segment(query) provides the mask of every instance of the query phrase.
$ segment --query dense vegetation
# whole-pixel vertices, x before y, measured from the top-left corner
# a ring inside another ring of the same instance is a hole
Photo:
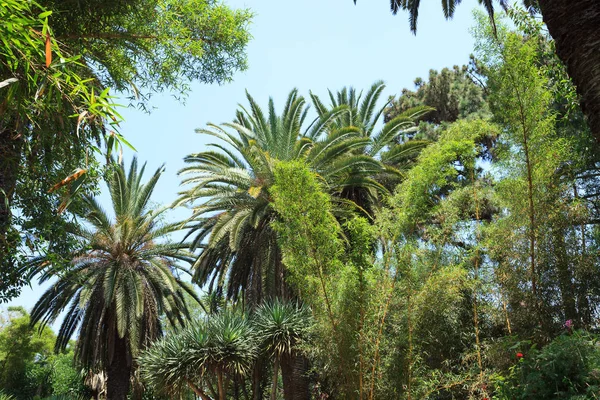
[[[213,2],[122,1],[85,14],[128,27],[117,42],[101,41],[116,34],[62,14],[53,29],[65,37],[84,35],[67,49],[77,55],[63,60],[59,71],[48,76],[56,46],[45,11],[37,19],[30,6],[8,0],[0,12],[20,19],[23,51],[1,57],[22,57],[17,68],[6,62],[0,66],[17,78],[3,81],[1,96],[19,96],[16,109],[0,109],[0,140],[4,134],[13,156],[0,177],[6,203],[1,220],[3,295],[10,298],[22,283],[32,279],[53,282],[31,311],[11,307],[0,319],[0,399],[60,398],[157,399],[169,398],[234,399],[591,399],[600,397],[600,354],[598,326],[600,299],[599,150],[582,112],[575,89],[542,24],[524,10],[511,9],[491,22],[487,15],[476,15],[474,55],[467,66],[430,72],[428,80],[416,79],[414,88],[382,103],[383,81],[361,92],[351,87],[329,92],[328,100],[293,90],[280,109],[272,98],[264,108],[249,94],[231,122],[197,130],[213,139],[207,148],[186,156],[179,198],[167,208],[155,206],[151,196],[163,169],[146,179],[135,158],[128,168],[109,151],[124,138],[106,131],[115,113],[107,88],[186,89],[183,77],[217,82],[245,64],[240,52],[248,38],[244,28],[250,14],[228,10]],[[90,148],[102,153],[106,162],[92,161],[95,180],[84,168],[54,188],[70,193],[26,202],[18,200],[47,162],[50,181],[85,159]],[[185,24],[211,23],[214,17],[228,21],[215,54],[183,34]],[[71,141],[64,148],[44,141],[45,124],[65,124]],[[46,39],[46,66],[26,64],[37,58],[27,43],[33,42],[39,25]],[[38,103],[40,78],[51,88],[76,83],[78,88]],[[111,213],[105,211],[96,197],[98,177],[105,179],[110,195]],[[127,46],[140,50],[138,57],[155,57],[154,68],[137,70]],[[165,210],[187,206],[190,217],[184,221],[166,222]],[[173,41],[137,42],[155,31],[182,39]],[[154,26],[143,24],[146,13],[161,10]],[[20,129],[30,145],[22,147],[13,135]],[[47,327],[65,314],[57,335]],[[75,148],[72,159],[58,158],[66,148]],[[34,211],[48,217],[26,223]],[[44,150],[58,148],[57,152],[35,152],[37,139]],[[171,241],[176,230],[186,235],[182,241]],[[42,107],[27,115],[23,109],[33,104]],[[172,12],[189,16],[174,23]],[[49,11],[64,5],[48,1]],[[30,168],[17,173],[14,165]],[[100,63],[96,69],[83,61]]]

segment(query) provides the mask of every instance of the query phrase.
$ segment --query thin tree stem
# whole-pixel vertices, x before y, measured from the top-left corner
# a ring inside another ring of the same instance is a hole
[[[219,400],[226,400],[226,395],[224,387],[223,376],[223,372],[219,370],[217,373],[218,383]]]
[[[279,365],[279,357],[275,357],[273,369],[272,385],[271,392],[271,400],[276,400],[278,385]]]
[[[203,400],[212,400],[212,398],[207,395],[196,385],[190,380],[188,378],[186,381],[191,390],[199,397]]]

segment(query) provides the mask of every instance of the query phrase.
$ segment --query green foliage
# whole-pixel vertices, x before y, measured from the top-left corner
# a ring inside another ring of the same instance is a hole
[[[55,339],[54,334],[47,326],[40,330],[39,325],[32,326],[29,314],[21,307],[9,307],[7,320],[0,331],[0,366],[0,389],[19,398],[25,398],[34,394],[39,386],[43,384],[49,372],[42,361],[51,356]]]
[[[376,267],[374,259],[375,243],[375,230],[364,218],[356,217],[350,219],[341,227],[333,215],[331,202],[315,174],[300,162],[281,162],[275,165],[275,183],[272,187],[273,205],[280,219],[274,224],[283,254],[283,260],[290,273],[289,280],[311,307],[315,320],[314,336],[318,346],[309,346],[306,350],[318,367],[322,379],[331,381],[330,393],[346,398],[354,398],[375,392],[374,386],[377,379],[382,330],[386,319],[386,302],[389,298],[391,271],[384,266]],[[347,232],[345,241],[341,231]]]
[[[245,48],[250,38],[247,28],[252,16],[248,10],[231,10],[220,2],[203,0],[170,1],[166,0],[127,0],[110,2],[42,1],[38,4],[9,0],[0,4],[0,35],[2,39],[0,50],[0,103],[4,104],[0,111],[0,149],[3,159],[0,169],[0,234],[2,263],[13,268],[3,268],[1,294],[3,299],[16,295],[24,280],[18,271],[29,256],[42,254],[67,267],[66,255],[78,244],[60,239],[66,237],[72,214],[63,212],[78,192],[90,193],[95,189],[102,170],[92,156],[105,145],[107,161],[112,150],[127,142],[116,130],[121,119],[108,91],[129,92],[132,102],[146,108],[151,92],[167,90],[183,94],[188,92],[191,79],[208,83],[229,81],[235,71],[246,68]],[[21,245],[20,237],[28,237],[27,244]]]
[[[394,235],[400,235],[409,237],[424,227],[424,223],[431,222],[431,218],[441,206],[444,199],[452,192],[463,187],[472,180],[476,168],[476,158],[483,152],[480,143],[484,137],[493,137],[498,135],[498,128],[488,122],[481,120],[466,121],[462,120],[450,126],[448,130],[442,133],[438,141],[424,150],[419,157],[416,165],[407,174],[406,178],[397,189],[391,203],[398,212],[385,217],[396,224],[388,226],[395,231]],[[447,218],[448,214],[440,217]]]
[[[121,92],[130,92],[132,101],[146,103],[150,92],[167,90],[183,93],[189,91],[189,82],[196,80],[207,83],[229,81],[235,71],[246,69],[245,48],[250,38],[248,28],[252,15],[251,11],[230,9],[223,2],[212,0],[188,0],[182,1],[160,0],[120,0],[109,3],[92,1],[82,4],[75,1],[44,0],[42,4],[55,13],[55,19],[52,25],[56,36],[66,43],[76,54],[84,54],[89,63],[97,66],[97,76],[103,86]]]
[[[0,5],[0,81],[9,84],[0,88],[0,149],[2,156],[0,171],[0,256],[3,265],[0,292],[0,299],[5,300],[17,294],[25,278],[18,268],[27,254],[38,252],[65,254],[74,244],[51,239],[64,236],[66,216],[60,212],[70,201],[72,195],[79,190],[90,190],[93,186],[87,178],[97,174],[96,162],[88,162],[89,153],[105,142],[118,146],[122,138],[119,134],[107,131],[121,119],[108,93],[94,81],[89,73],[82,72],[83,63],[80,57],[59,45],[49,24],[53,14],[32,2],[7,0]],[[49,190],[53,186],[77,170],[84,171],[68,190]],[[11,216],[12,210],[19,210],[15,217]],[[21,237],[28,237],[26,244],[21,241]]]
[[[600,352],[598,348],[596,336],[582,331],[575,331],[571,333],[560,335],[549,344],[541,349],[533,347],[528,351],[523,353],[523,357],[515,360],[515,364],[510,369],[510,374],[505,378],[498,379],[498,399],[557,399],[596,398],[600,385]]]
[[[461,119],[483,118],[489,115],[485,89],[481,85],[476,74],[474,62],[469,67],[465,66],[459,67],[455,66],[451,69],[445,68],[440,71],[430,70],[428,79],[424,82],[420,77],[414,81],[415,91],[403,89],[401,95],[387,106],[385,110],[385,120],[389,121],[410,108],[425,105],[436,109],[420,119],[422,121],[436,125],[443,123],[451,123]],[[426,126],[422,124],[421,132]]]
[[[496,154],[498,158],[497,166],[501,169],[495,188],[499,206],[509,211],[497,219],[487,231],[489,254],[498,264],[498,275],[503,276],[502,283],[509,291],[510,302],[515,311],[514,322],[530,330],[544,330],[548,335],[552,324],[550,298],[559,296],[563,314],[557,320],[576,319],[573,267],[567,264],[563,251],[578,253],[580,246],[566,237],[575,229],[569,220],[577,214],[577,203],[569,200],[573,188],[572,173],[564,166],[578,163],[579,154],[572,138],[559,130],[552,104],[552,94],[548,77],[540,66],[540,42],[537,36],[525,38],[515,33],[500,31],[499,39],[492,39],[485,26],[476,31],[479,53],[487,63],[490,92],[490,103],[496,119],[504,129]],[[529,290],[518,290],[521,285],[529,286]],[[500,245],[500,237],[508,241]],[[548,280],[553,274],[557,278]]]
[[[68,352],[56,354],[51,361],[52,365],[52,372],[51,376],[52,388],[52,392],[54,396],[69,396],[73,397],[85,393],[86,389],[83,383],[82,374],[80,370],[76,367],[73,350]]]
[[[274,166],[274,184],[269,192],[273,198],[273,205],[281,220],[275,222],[274,226],[278,234],[283,253],[283,261],[290,273],[290,278],[300,292],[312,299],[322,298],[324,302],[317,306],[313,300],[312,306],[320,309],[322,313],[329,312],[330,323],[336,324],[330,311],[324,309],[331,306],[328,303],[325,277],[338,268],[343,247],[340,237],[341,229],[331,211],[331,205],[329,197],[321,188],[316,176],[301,162],[280,162]]]

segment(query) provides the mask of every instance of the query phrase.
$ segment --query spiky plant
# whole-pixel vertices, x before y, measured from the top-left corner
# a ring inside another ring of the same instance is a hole
[[[246,315],[226,310],[219,314],[210,316],[206,321],[195,321],[179,333],[168,336],[157,342],[140,357],[143,378],[157,393],[172,397],[179,396],[189,388],[203,399],[212,399],[208,393],[217,394],[220,400],[224,400],[227,395],[227,383],[245,377],[251,372],[253,364],[258,354],[258,341],[254,330]]]
[[[271,400],[277,399],[277,387],[279,368],[282,364],[282,375],[287,375],[292,369],[292,363],[294,356],[298,356],[298,343],[308,337],[309,332],[312,321],[310,310],[306,307],[296,303],[286,302],[277,299],[261,304],[253,317],[253,322],[263,349],[273,360],[273,376],[271,392]],[[289,398],[289,393],[293,393],[294,389],[289,383],[293,384],[294,377],[288,376],[283,378],[285,398]]]
[[[180,261],[189,262],[194,260],[184,249],[188,244],[169,242],[166,236],[177,229],[177,225],[161,223],[162,211],[150,206],[150,197],[163,170],[159,168],[146,184],[142,183],[143,166],[139,172],[135,158],[127,172],[123,164],[115,165],[107,180],[114,211],[114,220],[107,214],[94,197],[89,196],[84,199],[85,209],[79,213],[87,225],[74,226],[71,234],[79,239],[83,245],[80,251],[72,255],[72,268],[65,273],[57,276],[57,280],[41,297],[32,310],[31,323],[53,323],[63,311],[67,311],[57,336],[56,350],[64,349],[79,327],[75,356],[87,369],[105,371],[107,378],[107,394],[109,399],[125,399],[128,393],[134,360],[140,351],[162,335],[163,328],[162,315],[173,325],[182,325],[189,314],[184,296],[185,292],[197,300],[193,289],[173,274]],[[37,259],[33,273],[44,272],[40,280],[45,281],[55,275],[49,265],[50,260]]]

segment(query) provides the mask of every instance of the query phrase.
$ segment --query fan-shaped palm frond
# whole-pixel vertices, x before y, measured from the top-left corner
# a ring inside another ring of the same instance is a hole
[[[57,336],[56,350],[63,349],[78,329],[76,356],[84,366],[94,370],[103,370],[107,372],[109,398],[121,398],[124,394],[115,392],[125,390],[126,394],[134,357],[154,340],[162,335],[162,314],[172,325],[182,325],[189,314],[184,295],[188,294],[197,300],[194,290],[174,274],[180,261],[191,262],[195,259],[187,251],[188,244],[168,242],[165,236],[178,229],[178,225],[161,223],[163,209],[155,210],[149,205],[151,195],[162,172],[160,167],[145,184],[141,182],[144,166],[140,171],[134,158],[127,174],[124,165],[115,165],[107,180],[115,216],[113,220],[92,196],[84,199],[85,207],[80,215],[90,227],[73,226],[72,235],[82,242],[81,250],[72,255],[72,268],[61,276],[39,299],[31,313],[32,323],[53,323],[60,314],[67,311]],[[46,271],[42,278],[47,279],[53,275],[48,263],[40,259],[33,273]]]

